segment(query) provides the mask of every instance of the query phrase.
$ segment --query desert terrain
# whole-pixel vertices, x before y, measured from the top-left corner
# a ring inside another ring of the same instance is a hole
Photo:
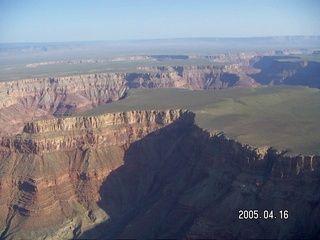
[[[254,239],[277,238],[282,239],[319,238],[320,187],[320,70],[319,37],[289,37],[275,38],[222,39],[184,39],[120,42],[102,42],[23,44],[0,44],[0,239],[48,239],[95,238],[106,239],[123,238],[232,239],[237,238]],[[241,215],[241,211],[251,215]]]

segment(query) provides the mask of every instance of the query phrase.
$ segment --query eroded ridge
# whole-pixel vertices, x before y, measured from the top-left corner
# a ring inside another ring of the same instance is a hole
[[[22,153],[39,153],[73,149],[85,146],[96,146],[100,147],[113,145],[122,146],[127,146],[132,142],[143,137],[147,134],[173,122],[179,119],[192,122],[194,114],[185,110],[170,110],[160,111],[154,110],[111,113],[96,116],[59,118],[30,122],[25,125],[23,133],[13,137],[4,137],[2,140],[2,146],[8,151],[16,151]]]
[[[237,65],[231,65],[229,66],[178,67],[166,67],[159,69],[154,72],[150,70],[142,73],[109,73],[78,75],[74,76],[51,78],[46,78],[24,79],[17,81],[0,82],[0,135],[13,135],[19,133],[22,129],[26,122],[42,119],[46,119],[55,117],[70,116],[75,114],[106,103],[118,100],[125,96],[126,90],[130,88],[177,88],[200,89],[215,89],[226,88],[236,86],[257,86],[251,78],[242,74]]]
[[[56,117],[69,116],[109,102],[116,101],[126,96],[126,90],[134,88],[183,88],[195,90],[222,89],[237,87],[256,87],[263,85],[275,85],[279,84],[294,85],[302,85],[319,88],[319,63],[311,61],[287,62],[289,61],[280,62],[275,56],[255,57],[249,54],[247,59],[238,63],[225,63],[221,65],[215,63],[211,65],[197,66],[157,66],[139,67],[136,72],[121,72],[77,75],[62,77],[42,78],[24,79],[16,81],[0,82],[0,136],[15,135],[21,131],[26,122]]]
[[[1,238],[41,238],[47,236],[58,238],[71,238],[76,236],[78,228],[80,232],[108,219],[109,215],[96,205],[100,197],[98,191],[104,179],[110,172],[124,164],[124,153],[131,143],[140,139],[149,134],[173,123],[180,122],[179,126],[183,128],[187,125],[192,125],[194,121],[194,114],[186,110],[179,110],[121,112],[92,117],[72,117],[61,119],[53,119],[33,122],[27,124],[23,133],[18,136],[4,139],[0,153],[0,234]]]
[[[301,237],[295,230],[311,232],[310,238],[317,238],[317,226],[307,225],[303,222],[316,220],[320,213],[319,183],[320,179],[320,156],[286,156],[272,148],[254,148],[226,138],[221,134],[212,135],[194,124],[195,114],[189,111],[177,109],[160,111],[137,111],[114,113],[91,117],[72,117],[39,121],[27,124],[23,133],[18,136],[4,139],[0,153],[0,238],[13,238],[75,238],[81,236],[85,238],[142,238],[146,236],[153,238],[217,238],[221,236],[254,238],[256,233],[263,238],[275,238],[292,236]],[[249,209],[253,206],[262,212],[267,209],[288,210],[290,215],[290,225],[282,221],[260,222],[258,229],[254,221],[238,221],[238,209]],[[296,205],[306,210],[296,212]],[[270,231],[270,227],[280,229],[274,232]],[[255,229],[255,231],[245,231],[241,229]]]

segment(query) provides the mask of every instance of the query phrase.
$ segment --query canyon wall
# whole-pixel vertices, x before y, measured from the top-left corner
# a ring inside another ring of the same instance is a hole
[[[191,238],[285,238],[306,236],[318,239],[320,227],[317,220],[320,215],[320,156],[286,156],[272,148],[255,149],[219,135],[211,135],[194,124],[194,113],[183,110],[167,110],[165,111],[138,111],[110,114],[93,117],[70,117],[63,119],[50,119],[26,124],[23,133],[15,137],[6,137],[2,143],[0,154],[0,220],[1,238],[51,238],[55,239],[68,238]],[[289,219],[279,219],[239,220],[239,211],[241,210],[258,209],[262,215],[264,210],[274,210],[278,217],[280,209],[289,211]]]
[[[119,99],[124,93],[126,89],[126,82],[123,74],[94,74],[92,75],[76,76],[56,78],[34,79],[28,79],[24,80],[0,83],[0,113],[1,111],[0,121],[1,127],[0,131],[1,135],[14,134],[21,132],[23,127],[26,122],[39,119],[50,118],[57,116],[71,115],[79,111],[86,110],[95,106]]]
[[[125,96],[125,91],[129,88],[174,88],[178,87],[192,89],[215,89],[231,87],[243,84],[242,77],[236,65],[228,66],[182,67],[155,67],[153,72],[152,66],[146,73],[116,73],[94,74],[65,77],[55,78],[31,79],[0,83],[0,136],[11,134],[13,135],[21,132],[23,127],[26,122],[40,119],[67,116],[80,112],[105,103],[118,100]]]
[[[126,96],[126,90],[130,88],[176,88],[199,89],[223,89],[233,87],[256,87],[261,84],[268,85],[282,84],[295,85],[306,85],[312,87],[319,87],[319,73],[320,65],[316,62],[296,62],[280,61],[275,57],[270,56],[262,57],[250,55],[235,56],[243,60],[238,63],[204,66],[169,66],[139,67],[140,73],[111,73],[93,74],[54,78],[30,79],[0,83],[0,136],[13,135],[21,132],[25,122],[64,116],[70,116],[82,111],[110,102],[118,100]]]
[[[249,75],[258,83],[264,85],[278,85],[282,84],[287,85],[299,85],[312,87],[316,88],[320,88],[320,62],[316,61],[302,61],[296,58],[292,57],[278,57],[264,56],[253,64],[253,68],[260,69],[260,72],[251,74]]]
[[[101,147],[113,145],[120,146],[126,146],[149,133],[158,129],[179,119],[183,119],[187,117],[183,110],[176,110],[158,111],[155,110],[151,111],[137,111],[117,113],[111,113],[102,115],[86,117],[79,117],[59,118],[30,122],[25,125],[23,133],[16,136],[8,137],[4,137],[1,144],[2,151],[24,153],[32,153],[39,154],[57,151],[69,150],[78,148],[89,147],[95,145]]]
[[[155,131],[174,122],[180,122],[181,126],[193,124],[195,114],[181,110],[168,110],[166,111],[143,111],[109,114],[94,117],[57,119],[45,120],[27,124],[25,128],[25,132],[18,136],[6,139],[2,142],[0,152],[0,238],[18,238],[31,239],[49,237],[57,239],[75,237],[78,228],[81,232],[110,217],[96,203],[100,198],[98,191],[102,182],[109,173],[123,164],[124,153],[130,144]]]
[[[320,196],[319,192],[320,174],[320,156],[302,156],[288,157],[271,148],[267,149],[255,149],[226,138],[222,135],[211,135],[193,124],[183,128],[175,128],[174,124],[161,129],[157,134],[153,133],[130,145],[129,149],[124,153],[124,165],[112,172],[103,183],[99,191],[101,199],[97,204],[110,214],[110,219],[81,235],[86,238],[100,236],[101,239],[120,238],[165,239],[298,239],[304,238],[314,239],[319,237]],[[240,219],[240,210],[246,211],[255,210],[259,212],[258,219]],[[287,211],[289,216],[285,218],[280,212]],[[270,211],[276,218],[271,219]],[[268,214],[265,218],[265,210]]]
[[[232,64],[223,66],[152,67],[145,68],[146,73],[118,73],[94,74],[56,78],[32,79],[0,83],[0,220],[0,238],[57,238],[89,237],[116,238],[247,238],[319,238],[320,196],[320,156],[285,156],[273,149],[253,149],[217,134],[213,136],[194,125],[194,114],[185,110],[141,111],[106,114],[102,116],[53,118],[57,116],[68,116],[96,106],[121,99],[128,88],[161,88],[178,87],[192,89],[218,89],[239,86],[256,86],[260,84],[301,84],[301,78],[308,85],[318,87],[318,74],[307,79],[308,72],[318,73],[319,67],[315,62],[287,64],[256,58],[256,67],[261,69],[260,73],[249,65]],[[241,210],[258,209],[262,214],[265,210],[272,211],[288,210],[290,219],[260,219],[256,221],[240,221],[238,217]],[[265,71],[269,68],[273,71],[267,77]]]

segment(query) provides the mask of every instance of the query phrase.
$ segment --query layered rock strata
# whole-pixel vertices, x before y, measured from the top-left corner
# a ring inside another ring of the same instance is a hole
[[[194,125],[194,113],[177,109],[165,111],[138,111],[109,114],[93,117],[73,117],[40,121],[26,124],[23,134],[3,140],[0,156],[0,216],[1,238],[22,238],[26,239],[43,238],[126,238],[185,238],[190,239],[207,238],[319,238],[320,225],[317,220],[320,215],[320,156],[285,156],[272,148],[255,149],[219,135],[212,135]],[[258,210],[262,218],[265,210],[274,212],[278,219],[239,219],[239,210]],[[280,219],[279,210],[287,210],[289,215],[287,219]]]
[[[0,131],[1,135],[14,134],[21,132],[24,125],[28,121],[47,118],[51,118],[55,116],[71,115],[79,111],[82,111],[107,102],[118,100],[124,93],[126,89],[126,82],[123,74],[105,74],[97,75],[93,75],[77,76],[56,78],[34,79],[28,79],[24,80],[0,83],[0,119],[1,127]]]
[[[279,57],[254,57],[250,55],[246,57],[239,56],[243,61],[231,64],[203,66],[177,66],[145,67],[138,69],[147,72],[143,73],[111,73],[93,74],[54,78],[30,79],[0,83],[0,136],[20,133],[26,122],[31,121],[71,115],[106,103],[118,100],[126,96],[126,89],[131,88],[176,88],[199,89],[223,89],[233,87],[256,87],[261,84],[268,85],[282,84],[295,85],[305,85],[313,87],[319,87],[319,72],[320,66],[318,62],[296,61],[298,62],[279,61]]]
[[[265,85],[278,85],[282,84],[289,85],[300,85],[312,87],[316,88],[320,88],[320,61],[300,61],[293,57],[287,57],[287,59],[284,57],[278,57],[264,56],[264,57],[254,60],[257,61],[253,64],[253,68],[260,69],[260,72],[250,74],[251,77],[255,79],[256,82]]]
[[[31,79],[0,83],[0,135],[16,134],[22,131],[23,126],[26,122],[41,119],[65,116],[69,116],[96,106],[121,99],[128,88],[174,88],[179,87],[193,89],[217,89],[245,85],[249,86],[254,81],[242,76],[237,66],[207,66],[203,67],[163,67],[162,71],[142,73],[116,73],[94,74],[65,77],[55,78]]]
[[[272,148],[264,149],[254,149],[230,139],[226,139],[223,135],[211,135],[193,124],[180,129],[172,124],[130,145],[124,156],[125,164],[111,173],[102,184],[99,191],[101,198],[98,205],[111,215],[109,220],[80,236],[87,238],[94,238],[98,236],[102,239],[120,238],[151,239],[300,239],[316,239],[320,237],[320,226],[317,220],[320,216],[320,156],[297,156],[293,157],[285,156]],[[253,219],[253,211],[258,212],[258,217]],[[241,215],[241,211],[246,211],[245,216]]]
[[[17,238],[30,239],[50,237],[57,239],[75,237],[80,232],[93,226],[109,217],[96,203],[100,198],[98,191],[102,182],[109,173],[123,164],[125,151],[131,143],[140,139],[148,134],[176,121],[186,124],[193,124],[193,113],[181,110],[168,110],[166,111],[143,111],[108,114],[100,116],[84,118],[69,118],[39,121],[27,124],[24,133],[16,137],[5,139],[2,143],[0,154],[0,238]]]
[[[120,146],[126,146],[132,142],[159,128],[171,123],[182,117],[184,110],[178,110],[158,111],[154,110],[152,111],[136,111],[116,113],[110,113],[102,115],[86,117],[75,117],[52,119],[30,122],[25,125],[23,133],[12,137],[4,137],[1,144],[2,151],[6,152],[32,153],[39,154],[57,151],[61,151],[93,146],[97,146],[101,147],[113,145]]]

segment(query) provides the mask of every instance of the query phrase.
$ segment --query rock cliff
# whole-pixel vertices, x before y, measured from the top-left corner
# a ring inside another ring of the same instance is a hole
[[[16,134],[22,131],[24,124],[29,121],[38,119],[51,118],[54,116],[67,116],[80,111],[88,109],[101,104],[119,99],[124,93],[126,89],[126,82],[123,74],[94,74],[92,75],[76,76],[56,78],[34,79],[28,79],[24,80],[0,83],[0,110],[1,114],[0,118],[1,126],[0,132],[2,135],[11,134]]]
[[[191,112],[182,110],[167,110],[165,111],[139,111],[109,114],[92,117],[72,117],[39,121],[26,124],[23,133],[15,137],[4,138],[0,153],[0,238],[7,238],[87,238],[185,238],[189,239],[202,238],[319,238],[320,194],[320,156],[286,156],[271,148],[255,149],[226,138],[222,135],[212,135],[193,124],[195,115]],[[265,210],[273,211],[278,219],[239,220],[239,210],[253,210],[258,209],[262,215]],[[289,219],[280,219],[279,210],[288,210]]]
[[[247,76],[247,72],[238,64],[229,64],[220,66],[219,65],[201,66],[172,66],[168,67],[162,66],[144,67],[139,69],[150,72],[158,72],[153,74],[155,77],[148,78],[142,77],[147,80],[139,82],[138,83],[136,75],[131,79],[136,79],[128,86],[135,87],[181,87],[191,89],[223,89],[238,86],[246,86],[255,87],[259,85],[254,82],[254,80]],[[154,78],[166,79],[166,85],[157,85],[158,81],[154,86]]]
[[[172,239],[283,239],[319,238],[320,225],[317,220],[320,215],[320,197],[319,193],[320,173],[320,156],[304,156],[287,157],[271,148],[265,149],[254,149],[231,140],[227,139],[222,135],[211,136],[206,132],[196,126],[192,125],[182,128],[177,128],[172,124],[130,145],[129,149],[124,153],[124,165],[112,172],[103,183],[99,191],[101,198],[98,205],[111,215],[108,220],[80,236],[83,237],[99,237],[103,239],[115,238]],[[247,211],[255,210],[259,212],[258,219],[241,219],[240,210]],[[287,211],[289,216],[283,217],[283,211]],[[271,218],[270,212],[277,218]]]
[[[240,71],[236,65],[228,66],[181,67],[157,67],[155,72],[150,69],[145,73],[117,73],[95,74],[55,78],[31,79],[0,83],[0,136],[20,133],[26,122],[41,119],[65,116],[69,116],[81,111],[109,102],[118,100],[125,96],[126,89],[131,88],[174,88],[178,87],[192,89],[217,89],[244,85],[249,86],[256,85],[253,80],[240,74]]]
[[[29,79],[7,82],[0,82],[0,136],[20,133],[26,122],[35,120],[72,115],[96,106],[124,98],[127,88],[176,88],[199,89],[223,89],[233,87],[256,87],[261,84],[272,85],[276,84],[303,85],[314,87],[319,87],[319,63],[304,61],[291,62],[285,61],[278,61],[280,57],[270,56],[261,57],[248,53],[244,55],[221,56],[212,60],[240,59],[238,63],[218,65],[200,66],[166,66],[140,67],[140,73],[103,73],[54,78]]]
[[[184,125],[193,123],[193,113],[181,110],[168,110],[166,111],[143,111],[108,114],[100,116],[83,118],[70,118],[45,120],[27,124],[25,128],[25,132],[18,136],[4,139],[0,151],[0,226],[0,238],[18,238],[31,239],[47,237],[53,237],[57,239],[70,238],[77,235],[77,230],[82,231],[104,220],[108,219],[108,215],[95,203],[100,199],[98,192],[102,182],[109,173],[123,164],[123,154],[131,143],[140,139],[148,134],[176,121]]]
[[[314,61],[303,61],[293,57],[279,57],[264,56],[253,64],[253,68],[260,69],[260,72],[251,74],[250,76],[255,79],[256,82],[265,85],[278,85],[282,84],[289,85],[300,85],[312,87],[316,88],[320,88],[320,62]]]
[[[111,113],[102,115],[87,117],[73,117],[56,119],[51,119],[32,122],[27,123],[22,134],[11,137],[3,137],[1,145],[2,151],[6,151],[24,153],[32,153],[39,154],[57,151],[69,150],[73,149],[93,146],[97,146],[101,147],[113,145],[122,146],[127,146],[132,142],[159,128],[189,115],[184,115],[184,111],[180,110],[157,111],[153,111],[137,111],[117,113]]]

